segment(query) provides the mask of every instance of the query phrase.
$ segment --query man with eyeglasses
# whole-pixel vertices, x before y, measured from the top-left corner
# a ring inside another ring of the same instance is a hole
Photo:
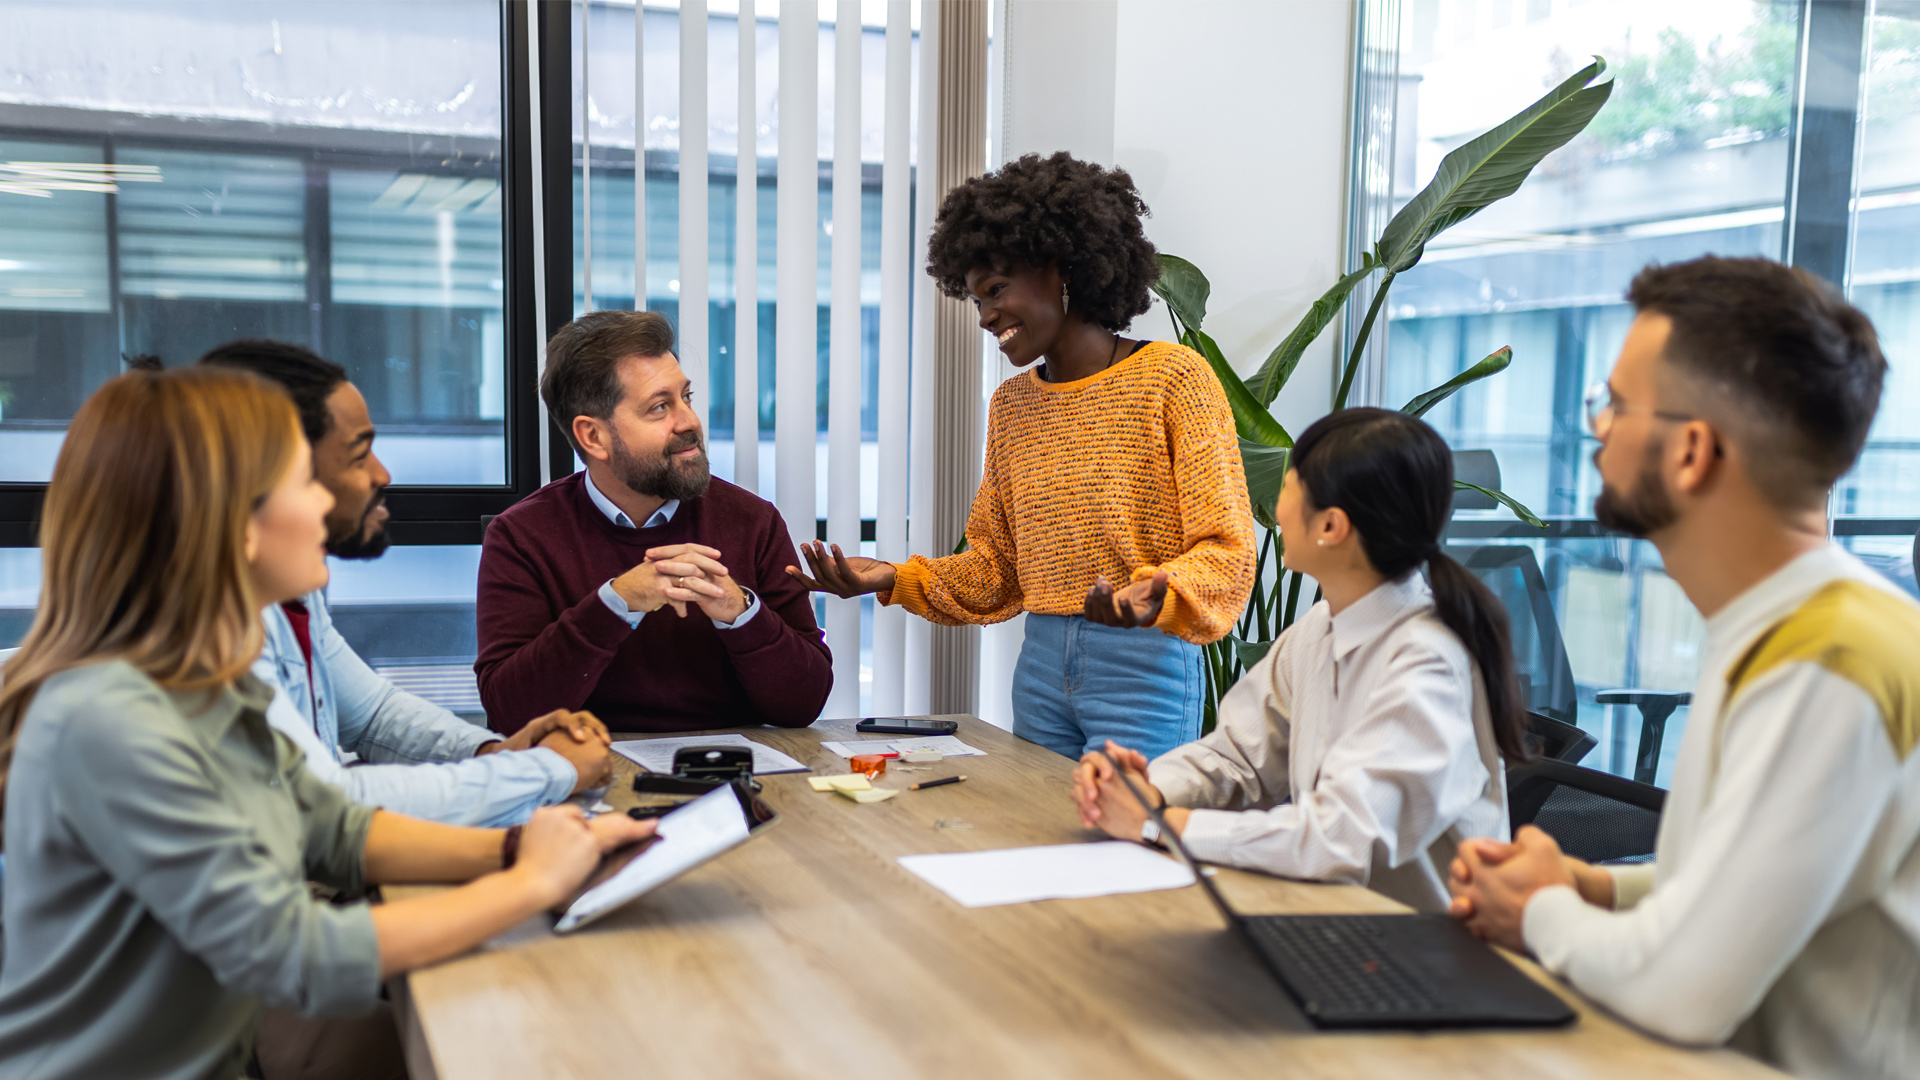
[[[1587,397],[1603,488],[1594,510],[1601,524],[1654,542],[1672,576],[1707,620],[1706,654],[1651,865],[1595,867],[1564,856],[1548,834],[1527,826],[1509,843],[1467,841],[1452,867],[1453,913],[1483,938],[1535,956],[1590,997],[1653,1032],[1688,1043],[1726,1042],[1802,1077],[1911,1077],[1920,1066],[1920,755],[1913,752],[1920,735],[1920,606],[1828,538],[1829,489],[1854,463],[1869,433],[1887,367],[1868,319],[1817,278],[1767,260],[1707,258],[1642,271],[1627,294],[1637,313],[1608,382]]]

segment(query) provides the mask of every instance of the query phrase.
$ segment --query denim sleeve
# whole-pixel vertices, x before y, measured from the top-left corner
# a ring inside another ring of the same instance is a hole
[[[451,763],[355,765],[325,779],[338,785],[351,800],[411,817],[452,825],[480,827],[498,827],[525,822],[536,808],[561,802],[571,795],[579,777],[571,764],[557,752],[542,747],[518,752],[503,752]]]
[[[421,698],[398,689],[367,665],[328,620],[315,619],[316,639],[314,643],[317,664],[324,664],[334,697],[341,746],[365,761],[382,764],[465,761],[483,745],[499,736]]]

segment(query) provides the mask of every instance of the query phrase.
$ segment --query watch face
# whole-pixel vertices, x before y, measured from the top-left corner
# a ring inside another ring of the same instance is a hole
[[[1160,837],[1160,831],[1158,823],[1149,817],[1143,824],[1141,831],[1141,841],[1148,844],[1158,844]]]

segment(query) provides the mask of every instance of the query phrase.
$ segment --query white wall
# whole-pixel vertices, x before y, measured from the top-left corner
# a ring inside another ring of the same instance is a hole
[[[1064,149],[1079,159],[1112,165],[1115,148],[1114,88],[1119,57],[1115,46],[1121,0],[1007,0],[1005,7],[1006,28],[999,44],[1004,74],[1000,135],[994,145],[1005,148],[1003,160],[1011,160],[1030,152],[1047,154]]]
[[[1350,6],[1347,0],[1120,0],[1117,44],[1119,63],[1114,99],[1115,163],[1129,170],[1152,212],[1146,231],[1161,251],[1193,261],[1209,278],[1213,291],[1204,328],[1241,373],[1250,374],[1342,270],[1347,156]],[[1325,412],[1333,390],[1333,329],[1306,356],[1274,413],[1294,433]],[[1170,337],[1170,325],[1158,308],[1135,325],[1137,331]]]
[[[1243,375],[1250,375],[1343,269],[1351,13],[1350,0],[1008,0],[1004,41],[1005,102],[995,143],[1008,157],[1059,150],[1128,169],[1152,213],[1145,230],[1160,250],[1195,262],[1213,284],[1205,328]],[[1273,411],[1295,433],[1326,411],[1334,384],[1336,323],[1309,351]],[[1006,623],[983,636],[980,707],[983,718],[1007,727],[1011,722],[1010,679],[1021,627]],[[1134,324],[1133,335],[1170,339],[1171,325],[1156,300],[1156,308]]]

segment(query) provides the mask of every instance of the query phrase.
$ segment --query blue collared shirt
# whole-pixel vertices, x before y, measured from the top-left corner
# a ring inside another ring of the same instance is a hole
[[[589,475],[583,475],[585,489],[593,505],[615,525],[622,528],[634,528],[631,518],[600,491]],[[647,612],[634,612],[613,587],[611,578],[598,589],[598,594],[607,608],[635,629],[644,618]],[[742,590],[748,601],[746,609],[733,622],[711,621],[718,630],[734,629],[743,626],[759,613],[761,605],[758,595],[743,586]],[[682,503],[679,499],[672,499],[667,501],[650,516],[641,528],[653,528],[671,521]]]
[[[276,604],[263,611],[266,641],[252,672],[276,692],[265,712],[267,722],[290,739],[306,756],[308,769],[320,779],[341,788],[353,801],[425,820],[458,825],[494,827],[526,821],[535,809],[567,800],[579,779],[574,767],[557,752],[544,748],[474,757],[475,750],[499,736],[421,698],[398,689],[367,665],[334,628],[325,596],[318,591],[306,597],[312,653],[311,673],[285,612]],[[361,763],[348,769],[343,751],[355,754]]]

